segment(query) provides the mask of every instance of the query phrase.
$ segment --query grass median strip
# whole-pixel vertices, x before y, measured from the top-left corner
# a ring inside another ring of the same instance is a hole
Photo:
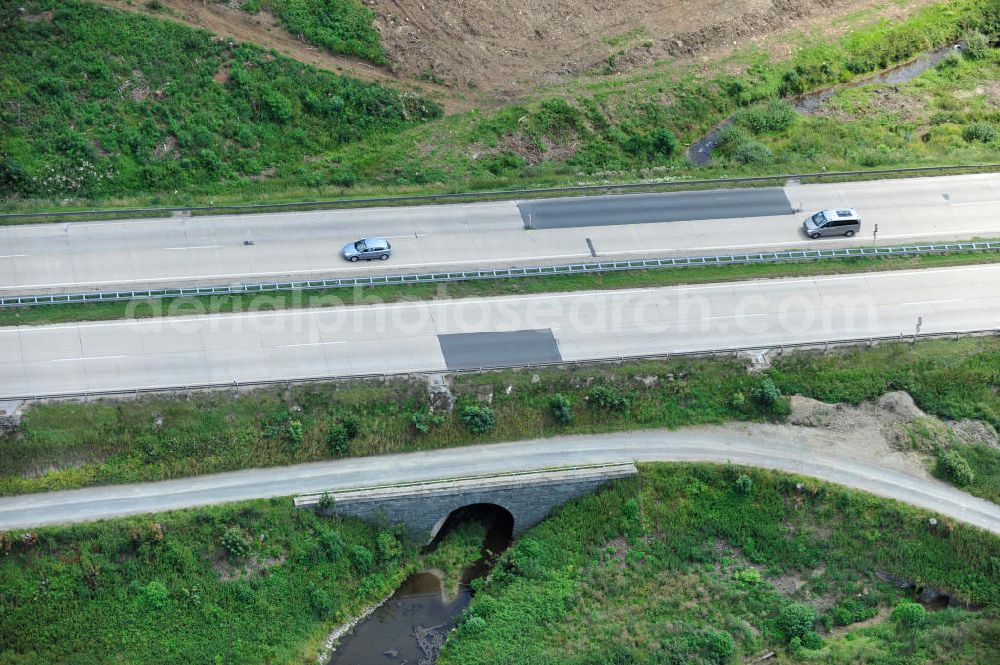
[[[981,264],[1000,262],[1000,253],[971,251],[939,254],[811,260],[796,262],[696,266],[564,275],[555,275],[434,283],[273,292],[218,296],[205,296],[29,306],[0,309],[0,326],[39,325],[74,322],[153,318],[167,316],[180,316],[374,304],[453,298],[489,297],[589,290],[605,290],[686,285],[759,279],[812,276]]]
[[[890,391],[906,390],[928,415],[955,421],[976,419],[987,434],[1000,425],[1000,337],[971,337],[962,339],[888,344],[830,352],[793,352],[774,357],[765,375],[748,374],[746,360],[734,358],[691,358],[464,374],[451,377],[450,389],[456,401],[453,413],[429,412],[427,386],[420,379],[356,380],[262,388],[249,391],[217,391],[171,396],[146,396],[132,401],[52,402],[27,406],[18,431],[0,439],[0,494],[21,494],[106,484],[150,481],[249,468],[271,467],[330,459],[416,451],[556,436],[743,421],[782,421],[789,410],[787,395],[799,394],[832,404],[871,401]],[[1000,502],[1000,450],[981,442],[970,455],[957,441],[945,435],[918,441],[929,464],[937,453],[957,452],[971,472],[970,476],[959,459],[945,459],[934,472],[978,495]]]

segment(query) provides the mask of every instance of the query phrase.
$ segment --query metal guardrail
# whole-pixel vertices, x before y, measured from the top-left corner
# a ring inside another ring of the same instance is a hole
[[[556,367],[586,366],[647,360],[667,360],[674,357],[713,357],[721,355],[736,355],[747,352],[798,350],[820,349],[824,351],[843,346],[873,345],[879,342],[915,342],[919,340],[948,339],[975,336],[1000,336],[1000,328],[936,333],[917,333],[828,340],[818,340],[778,344],[749,345],[692,351],[680,351],[595,358],[585,360],[497,365],[455,370],[428,369],[381,373],[334,375],[325,375],[303,378],[221,382],[198,384],[183,384],[131,389],[117,389],[0,396],[3,401],[20,400],[31,401],[57,399],[75,400],[105,397],[133,397],[157,393],[174,394],[182,392],[228,389],[252,388],[279,385],[293,385],[351,380],[384,380],[394,377],[427,374],[469,374],[503,370]]]
[[[967,171],[1000,171],[1000,164],[911,167],[891,169],[768,175],[711,179],[657,181],[569,186],[527,189],[491,190],[476,192],[468,192],[308,201],[262,204],[242,204],[108,209],[14,213],[0,213],[0,221],[31,218],[54,219],[73,217],[162,213],[193,213],[262,212],[311,208],[326,208],[330,209],[413,203],[428,203],[517,196],[529,196],[591,192],[598,193],[625,191],[642,188],[651,189],[674,187],[724,185],[808,179],[822,179],[922,173],[943,173]]]
[[[714,266],[893,256],[908,256],[939,253],[1000,251],[1000,241],[971,241],[966,242],[807,250],[659,258],[528,267],[463,271],[454,271],[296,281],[198,287],[15,296],[0,297],[0,308],[39,305],[48,305],[207,296],[254,294],[276,292],[433,283],[639,270],[679,267]]]

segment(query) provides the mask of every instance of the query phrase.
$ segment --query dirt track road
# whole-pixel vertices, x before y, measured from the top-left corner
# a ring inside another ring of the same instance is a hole
[[[937,480],[920,477],[897,467],[865,463],[857,456],[833,454],[805,431],[796,437],[792,427],[784,438],[775,436],[776,430],[750,427],[701,427],[678,431],[643,431],[618,434],[575,436],[327,462],[268,469],[259,469],[159,482],[0,498],[0,530],[84,521],[236,501],[352,487],[574,465],[630,461],[702,461],[751,465],[806,475],[891,498],[1000,534],[1000,506],[971,496]]]

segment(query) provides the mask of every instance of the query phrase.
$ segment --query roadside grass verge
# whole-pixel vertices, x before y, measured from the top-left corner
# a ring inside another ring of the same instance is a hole
[[[883,344],[828,352],[792,352],[776,357],[764,376],[749,375],[746,360],[731,357],[691,358],[461,374],[450,379],[457,406],[452,414],[430,414],[425,383],[417,379],[351,380],[239,391],[227,390],[172,396],[145,396],[131,401],[51,402],[28,406],[19,431],[0,440],[0,494],[18,494],[108,484],[158,480],[247,468],[277,466],[328,459],[435,449],[490,442],[549,437],[559,434],[607,432],[646,428],[671,428],[736,420],[781,420],[788,407],[784,395],[799,394],[831,402],[859,403],[893,390],[907,390],[927,413],[946,419],[976,418],[1000,427],[1000,338],[968,337],[962,339]]]
[[[309,510],[296,510],[288,497],[73,525],[0,533],[0,661],[27,665],[55,663],[107,663],[108,653],[128,663],[311,663],[332,627],[345,623],[391,593],[409,573],[431,565],[443,571],[448,588],[456,587],[463,569],[478,558],[482,532],[475,523],[462,524],[428,552],[421,552],[391,527],[371,525],[352,518],[322,517]]]
[[[776,174],[798,165],[809,171],[838,168],[871,168],[873,164],[907,166],[995,161],[996,142],[954,138],[971,122],[989,122],[990,91],[972,92],[970,116],[951,104],[943,116],[931,102],[934,128],[927,143],[906,118],[873,116],[861,130],[843,129],[855,123],[812,123],[792,123],[788,128],[763,127],[763,134],[740,142],[754,148],[728,151],[707,168],[693,167],[683,149],[733,112],[854,79],[977,32],[996,39],[997,0],[958,0],[917,9],[899,22],[884,21],[876,13],[851,22],[855,29],[837,40],[826,34],[783,35],[706,63],[666,61],[626,74],[584,76],[564,85],[541,89],[519,104],[498,109],[457,114],[402,131],[376,133],[355,143],[309,151],[286,151],[290,162],[272,174],[238,172],[232,178],[190,178],[186,187],[169,189],[138,183],[122,191],[19,192],[2,207],[11,210],[57,209],[65,205],[141,205],[280,200],[378,194],[485,190],[650,179]],[[991,80],[990,60],[966,63],[967,79]],[[793,53],[777,61],[767,47],[778,40]],[[945,93],[960,98],[968,91],[960,81]]]
[[[389,594],[416,564],[416,548],[404,544],[399,555],[388,559],[380,554],[378,529],[356,520],[317,517],[313,512],[293,509],[290,499],[281,498],[70,526],[2,533],[3,554],[0,558],[0,634],[0,660],[22,663],[106,663],[109,655],[131,663],[287,663],[311,661],[329,629]]]
[[[270,177],[312,185],[301,165],[339,145],[382,132],[393,135],[405,126],[442,115],[441,107],[414,94],[322,71],[252,45],[232,43],[186,26],[75,0],[32,0],[16,7],[9,1],[0,6],[0,28],[5,36],[0,48],[0,72],[7,111],[0,115],[0,197],[5,201],[50,197],[97,200],[149,191],[178,192],[194,187],[212,193],[241,182],[247,189]]]
[[[782,473],[709,464],[641,464],[638,478],[620,482],[568,504],[526,534],[483,581],[441,656],[440,663],[556,664],[701,662],[726,663],[773,648],[784,661],[856,662],[860,654],[906,665],[943,652],[963,662],[986,663],[1000,631],[1000,538],[947,520],[931,530],[925,512],[864,493]],[[109,652],[130,663],[312,663],[327,633],[390,593],[410,571],[432,564],[455,572],[478,556],[479,531],[472,527],[422,555],[387,528],[293,508],[287,497],[73,525],[0,533],[0,659],[31,665],[56,662],[105,663]],[[916,653],[905,653],[909,636],[883,621],[858,630],[850,626],[915,595],[877,578],[884,571],[984,608],[933,611],[916,634]],[[791,641],[786,617],[797,602],[811,606],[818,618],[802,626],[811,637]]]
[[[521,538],[503,557],[474,598],[439,657],[440,664],[564,665],[749,662],[767,651],[777,651],[776,662],[890,662],[907,665],[945,658],[959,662],[990,662],[1000,630],[1000,539],[971,527],[948,523],[930,529],[926,513],[859,492],[788,474],[731,466],[695,464],[642,464],[639,477],[567,504]],[[876,576],[883,571],[985,608],[972,611],[954,608],[927,612],[927,621],[911,635],[883,618],[865,628],[850,625],[884,615],[902,600],[915,600],[916,592],[900,590]]]
[[[759,279],[769,279],[914,269],[994,263],[1000,261],[999,252],[955,252],[904,257],[876,257],[718,266],[700,266],[537,277],[475,280],[457,282],[274,292],[228,296],[209,296],[13,307],[0,309],[0,326],[41,325],[71,322],[150,318],[358,305],[455,298],[494,297],[543,293],[659,287]]]

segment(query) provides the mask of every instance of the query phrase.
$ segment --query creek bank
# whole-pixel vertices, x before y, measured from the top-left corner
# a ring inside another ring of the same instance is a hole
[[[801,115],[811,115],[833,96],[842,90],[877,84],[897,85],[911,80],[940,63],[952,52],[961,50],[962,44],[952,44],[920,55],[913,59],[890,68],[847,82],[789,98],[794,109]],[[688,159],[698,166],[705,166],[713,160],[712,151],[719,145],[722,132],[733,123],[735,114],[732,114],[716,126],[703,138],[691,144],[687,152]]]

